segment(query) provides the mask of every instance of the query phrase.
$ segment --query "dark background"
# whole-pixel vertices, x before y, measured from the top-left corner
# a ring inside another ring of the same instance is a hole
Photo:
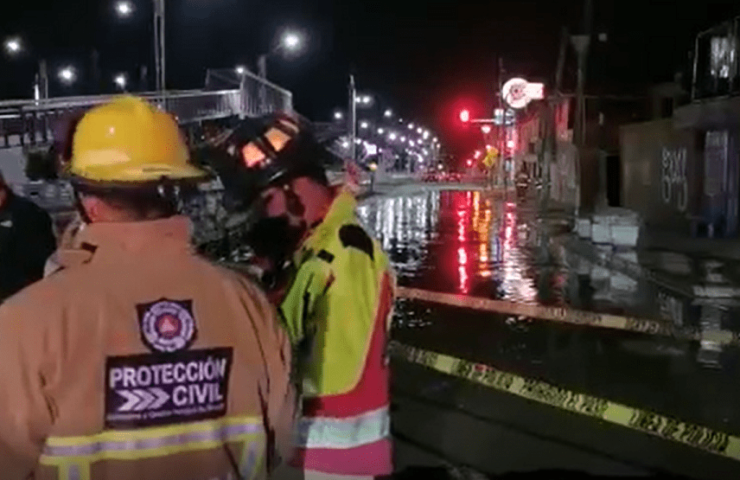
[[[456,120],[459,109],[468,108],[477,116],[489,115],[497,80],[497,57],[503,56],[505,71],[552,83],[562,25],[574,32],[582,27],[582,0],[425,1],[345,0],[167,0],[167,87],[180,89],[203,87],[206,68],[231,68],[240,63],[254,68],[255,58],[277,40],[281,28],[298,27],[309,37],[306,51],[299,57],[270,59],[269,78],[294,92],[296,109],[315,120],[329,120],[333,109],[345,106],[347,74],[356,73],[359,89],[377,95],[382,105],[392,108],[405,118],[423,123],[436,131],[454,152],[480,136],[475,132],[465,132]],[[113,92],[113,74],[126,71],[130,80],[137,79],[138,65],[149,65],[150,88],[153,84],[151,0],[132,0],[137,10],[131,18],[123,20],[115,16],[113,0],[31,0],[4,3],[0,22],[0,38],[20,34],[28,50],[19,58],[0,57],[0,98],[29,97],[38,57],[49,59],[52,94],[85,94],[99,89],[92,84],[92,49],[99,50],[103,89]],[[686,63],[696,33],[740,13],[737,1],[594,0],[594,32],[606,32],[609,40],[596,46],[590,59],[589,88],[618,93],[637,93],[651,83],[670,80]],[[65,63],[76,67],[81,80],[71,87],[62,87],[56,79],[56,70]],[[566,89],[573,87],[575,64],[571,51],[566,64]]]

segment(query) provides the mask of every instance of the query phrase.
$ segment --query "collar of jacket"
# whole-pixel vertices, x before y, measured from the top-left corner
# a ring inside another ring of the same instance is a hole
[[[341,225],[348,223],[354,223],[355,219],[355,211],[357,207],[357,201],[353,194],[347,189],[341,189],[334,199],[324,219],[315,227],[296,254],[294,258],[295,263],[299,265],[303,262],[309,252],[315,250],[315,246],[323,243],[327,237],[331,236]]]
[[[176,216],[170,218],[143,222],[97,223],[86,225],[84,229],[80,231],[75,239],[75,248],[69,249],[76,253],[62,253],[75,259],[74,264],[86,255],[88,260],[94,256],[96,260],[101,259],[116,259],[123,255],[131,255],[151,257],[158,257],[165,254],[192,252],[192,247],[190,243],[192,225],[188,217],[182,216]]]

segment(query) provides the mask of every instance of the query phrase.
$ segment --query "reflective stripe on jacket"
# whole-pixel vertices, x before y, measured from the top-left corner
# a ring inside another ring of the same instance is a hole
[[[265,296],[242,275],[213,265],[193,254],[189,244],[190,222],[184,217],[126,224],[90,224],[78,236],[81,249],[59,255],[64,268],[20,293],[0,307],[0,476],[5,480],[156,480],[167,478],[206,480],[265,479],[275,446],[284,457],[290,454],[294,405],[290,377],[290,344]]]
[[[392,473],[391,456],[389,402],[389,376],[385,353],[394,293],[394,277],[387,258],[378,244],[362,229],[355,215],[356,201],[350,193],[342,192],[335,199],[323,222],[317,226],[295,257],[296,273],[280,308],[291,340],[298,351],[298,369],[302,377],[303,410],[297,433],[298,451],[291,464],[306,469],[328,473],[357,475],[386,475]]]

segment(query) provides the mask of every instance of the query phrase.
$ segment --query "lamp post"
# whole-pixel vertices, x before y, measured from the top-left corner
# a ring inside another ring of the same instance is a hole
[[[259,56],[258,61],[258,73],[261,79],[267,79],[267,61],[270,56],[282,50],[289,52],[296,52],[303,46],[303,40],[300,34],[288,31],[284,33],[280,41],[273,49],[266,53]]]
[[[33,96],[35,100],[49,97],[47,65],[45,60],[41,59],[38,63],[38,71],[35,77],[33,89]],[[6,38],[3,43],[3,47],[7,55],[11,57],[17,57],[23,54],[26,49],[24,43],[20,37],[16,36]]]
[[[165,24],[165,5],[164,0],[153,0],[153,15],[154,37],[153,41],[155,64],[155,82],[157,91],[163,91],[166,87]],[[129,18],[134,12],[134,5],[128,0],[120,0],[115,3],[116,15],[120,18]]]

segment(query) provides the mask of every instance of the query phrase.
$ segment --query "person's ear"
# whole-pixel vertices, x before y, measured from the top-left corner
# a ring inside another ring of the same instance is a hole
[[[100,222],[110,221],[109,215],[107,214],[106,205],[97,197],[86,195],[80,197],[80,202],[88,219],[93,223]]]

